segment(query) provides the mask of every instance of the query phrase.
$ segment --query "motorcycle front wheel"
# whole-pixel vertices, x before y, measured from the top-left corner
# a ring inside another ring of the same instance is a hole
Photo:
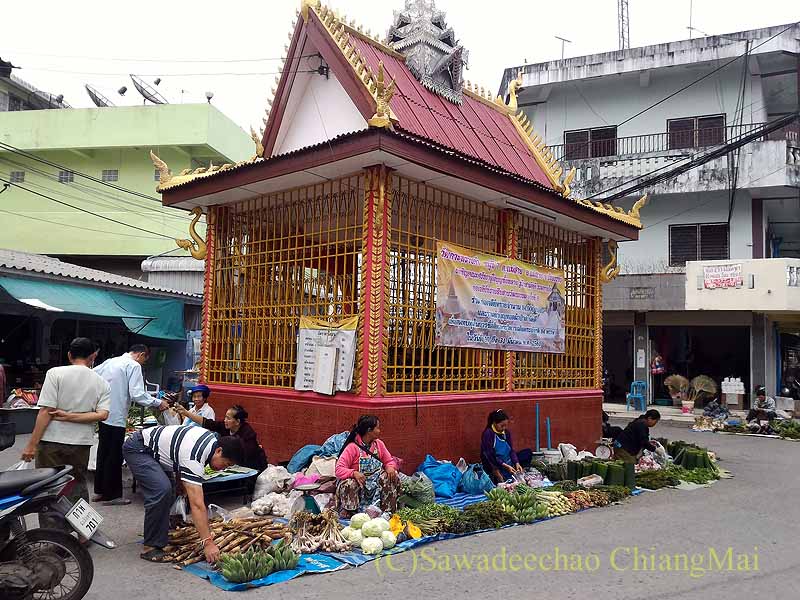
[[[31,529],[25,533],[25,537],[12,540],[3,553],[2,560],[19,560],[27,556],[26,566],[30,566],[29,562],[49,565],[53,574],[47,586],[33,593],[32,598],[39,600],[81,600],[89,590],[92,583],[94,571],[92,558],[89,552],[73,535],[54,529]]]

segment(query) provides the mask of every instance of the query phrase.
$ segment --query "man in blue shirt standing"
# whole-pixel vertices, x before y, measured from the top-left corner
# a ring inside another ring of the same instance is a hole
[[[110,386],[111,406],[108,418],[99,424],[99,439],[94,487],[95,494],[93,501],[101,501],[106,505],[125,505],[131,502],[123,497],[122,478],[122,465],[123,461],[122,448],[125,438],[127,419],[131,402],[141,406],[165,410],[169,407],[165,401],[153,398],[146,391],[142,369],[149,357],[149,349],[144,344],[134,344],[126,354],[106,360],[94,369]]]

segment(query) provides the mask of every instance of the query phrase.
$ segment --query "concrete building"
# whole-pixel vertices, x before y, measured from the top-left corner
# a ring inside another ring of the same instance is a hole
[[[244,160],[254,154],[254,145],[248,134],[209,103],[72,109],[54,97],[49,104],[66,110],[27,110],[46,107],[51,95],[36,90],[23,97],[24,84],[0,64],[0,144],[0,170],[0,190],[5,182],[13,184],[3,193],[0,214],[4,224],[4,246],[18,250],[54,256],[77,264],[141,278],[140,262],[148,257],[172,250],[179,255],[174,238],[186,238],[190,218],[185,211],[162,207],[154,190],[160,177],[148,154],[151,149],[177,172]],[[79,176],[81,172],[103,182],[142,194],[139,196]]]
[[[604,363],[615,381],[615,397],[622,399],[632,380],[646,380],[649,399],[667,396],[662,377],[671,373],[742,378],[748,389],[763,382],[774,395],[787,379],[800,376],[800,301],[790,295],[800,255],[800,145],[797,119],[791,124],[675,178],[615,201],[627,208],[646,191],[650,201],[642,211],[643,229],[638,240],[622,244],[617,252],[621,275],[604,288]],[[574,166],[573,197],[600,200],[637,183],[639,177],[666,170],[760,128],[762,124],[797,113],[800,102],[800,25],[794,24],[506,68],[499,92],[506,95],[511,81],[521,75],[518,103],[568,173]],[[651,364],[658,355],[667,362],[664,375],[651,375]]]

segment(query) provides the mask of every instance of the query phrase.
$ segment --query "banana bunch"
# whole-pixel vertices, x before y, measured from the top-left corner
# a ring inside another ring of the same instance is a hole
[[[267,552],[273,559],[273,571],[290,570],[296,568],[300,558],[300,554],[295,552],[290,545],[281,540],[278,544],[270,546]]]
[[[576,510],[575,504],[561,492],[557,492],[539,491],[537,496],[541,503],[546,506],[546,517],[552,517],[566,515]]]
[[[510,505],[513,510],[512,514],[516,522],[521,523],[532,523],[537,517],[537,509],[538,503],[535,495],[529,492],[527,493],[517,493],[511,494],[511,498]]]
[[[267,552],[257,552],[250,548],[246,552],[234,555],[232,554],[224,554],[220,556],[219,562],[223,576],[228,580],[234,583],[242,583],[251,581],[265,577],[275,570],[275,562],[272,556]]]
[[[504,505],[509,504],[511,499],[511,494],[503,488],[496,487],[486,492],[488,500],[497,502]]]

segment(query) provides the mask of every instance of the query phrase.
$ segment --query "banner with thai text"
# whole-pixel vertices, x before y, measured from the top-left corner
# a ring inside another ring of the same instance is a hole
[[[469,347],[488,349],[559,353],[565,352],[565,297],[564,272],[524,263],[515,259],[472,251],[446,242],[437,242],[436,274],[437,280],[436,340],[438,346]]]
[[[742,287],[743,283],[742,268],[742,264],[725,264],[721,265],[703,265],[704,288],[707,289]]]

